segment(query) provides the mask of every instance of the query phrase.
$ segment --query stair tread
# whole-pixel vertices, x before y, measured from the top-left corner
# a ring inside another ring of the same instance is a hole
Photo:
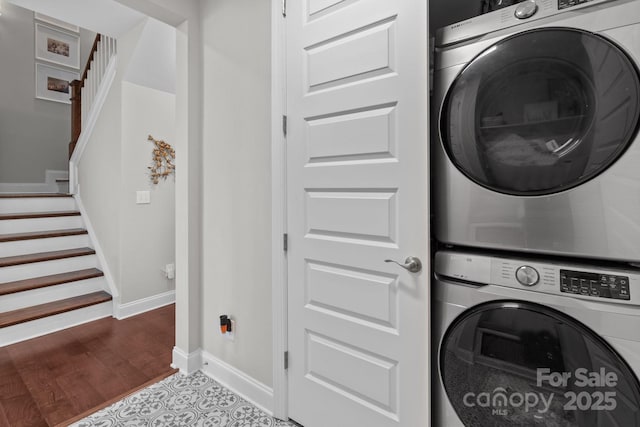
[[[9,234],[0,235],[0,242],[7,242],[25,240],[30,240],[44,238],[62,237],[78,235],[87,234],[87,229],[75,228],[73,229],[56,230],[46,231],[42,231],[21,233]]]
[[[0,193],[0,198],[39,198],[56,197],[54,198],[61,197],[72,197],[72,194],[56,193]]]
[[[57,274],[22,280],[10,282],[0,283],[0,296],[20,292],[52,286],[60,284],[78,281],[102,276],[104,275],[101,270],[94,268],[74,271]]]
[[[98,304],[112,300],[112,295],[102,291],[92,293],[34,306],[2,313],[0,313],[0,328],[11,326],[29,321],[43,318]]]
[[[24,264],[47,261],[68,258],[89,255],[95,254],[95,250],[85,247],[83,248],[78,248],[56,251],[45,252],[23,255],[0,258],[0,267],[5,267]]]
[[[72,216],[79,216],[82,214],[78,211],[49,211],[47,212],[40,212],[18,213],[12,213],[0,214],[0,220],[28,219],[41,218],[63,217]]]

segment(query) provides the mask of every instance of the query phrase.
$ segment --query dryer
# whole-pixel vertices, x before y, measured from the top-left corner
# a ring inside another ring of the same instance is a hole
[[[435,127],[432,141],[434,234],[439,241],[448,245],[521,251],[525,252],[640,262],[640,73],[640,0],[528,0],[521,3],[447,27],[437,32],[433,103]]]
[[[442,251],[436,254],[434,268],[436,275],[432,289],[433,307],[433,348],[436,352],[432,390],[434,427],[522,426],[569,427],[640,427],[640,270],[627,267],[578,263],[559,263],[537,258],[520,258],[465,252]]]

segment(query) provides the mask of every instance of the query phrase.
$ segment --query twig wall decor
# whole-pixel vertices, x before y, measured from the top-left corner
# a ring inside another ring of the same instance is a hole
[[[153,184],[158,184],[161,179],[165,180],[170,175],[174,174],[175,170],[175,164],[173,163],[175,159],[175,151],[171,146],[171,145],[161,140],[157,140],[150,135],[149,134],[148,140],[153,142],[155,147],[152,154],[152,166],[147,167],[149,168],[151,174],[150,176]]]

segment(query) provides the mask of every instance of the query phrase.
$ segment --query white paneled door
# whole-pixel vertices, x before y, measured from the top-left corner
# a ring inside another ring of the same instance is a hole
[[[306,427],[348,426],[352,427],[429,426],[428,291],[428,134],[427,0],[292,0],[287,2],[287,180],[289,377],[289,416]],[[402,264],[412,255],[423,262],[422,271],[414,272],[384,260],[394,260]]]

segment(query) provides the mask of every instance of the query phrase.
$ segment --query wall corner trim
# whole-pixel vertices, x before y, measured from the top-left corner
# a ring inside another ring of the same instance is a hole
[[[240,396],[256,406],[271,416],[273,416],[273,404],[274,400],[273,389],[258,381],[252,377],[205,351],[202,351],[202,371],[207,375]]]
[[[127,303],[117,305],[114,311],[115,317],[120,320],[146,312],[152,310],[171,304],[175,303],[175,290],[166,292]]]
[[[190,353],[187,353],[175,346],[172,353],[172,360],[171,367],[175,369],[179,369],[182,374],[187,375],[191,374],[201,369],[202,365],[202,350],[200,349]]]

